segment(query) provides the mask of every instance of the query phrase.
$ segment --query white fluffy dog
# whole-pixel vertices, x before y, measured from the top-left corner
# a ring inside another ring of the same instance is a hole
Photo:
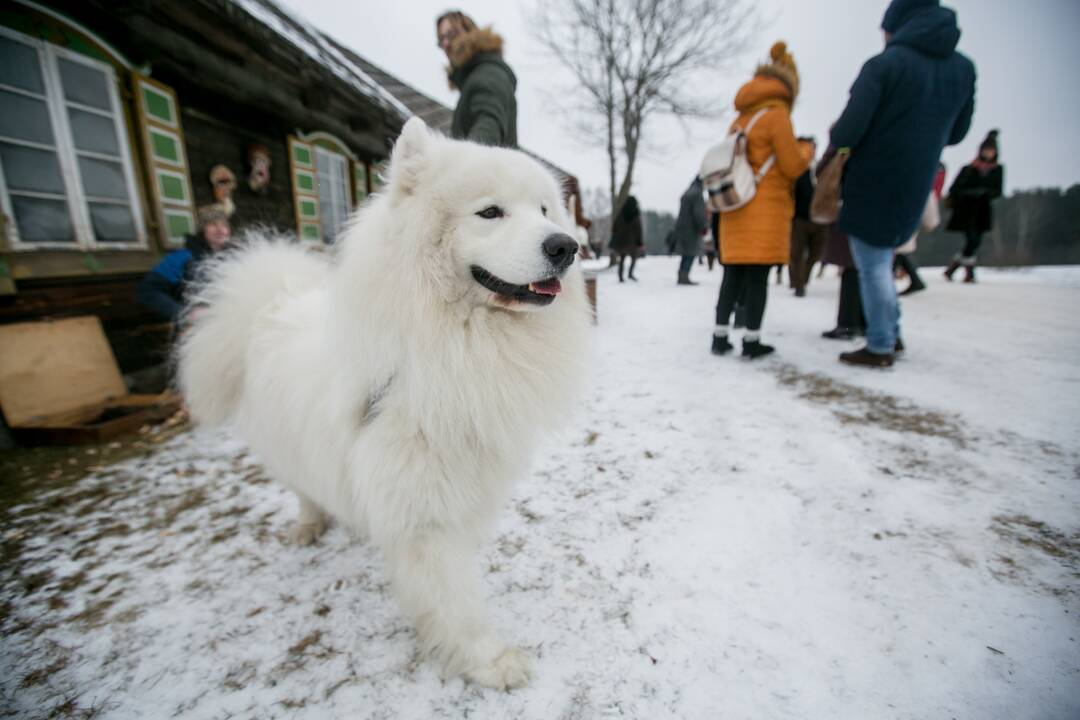
[[[407,122],[393,150],[388,188],[359,211],[329,257],[285,243],[255,240],[214,265],[192,302],[204,306],[179,348],[181,386],[195,420],[208,425],[232,424],[258,455],[270,475],[297,493],[301,510],[291,537],[301,543],[315,541],[332,517],[367,535],[382,549],[396,595],[416,627],[423,648],[441,661],[444,671],[498,689],[527,683],[528,657],[502,640],[488,623],[474,559],[480,539],[543,432],[564,423],[581,377],[588,316],[570,221],[554,178],[535,161],[520,152],[454,141],[432,134],[416,117]]]

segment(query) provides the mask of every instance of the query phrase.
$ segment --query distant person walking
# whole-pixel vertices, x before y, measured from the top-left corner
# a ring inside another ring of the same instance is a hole
[[[737,301],[744,292],[747,312],[741,355],[751,359],[771,354],[774,348],[761,342],[760,334],[766,303],[769,272],[774,265],[783,265],[789,261],[791,224],[794,213],[793,184],[807,167],[808,159],[799,148],[792,127],[790,113],[799,91],[799,79],[795,62],[782,41],[771,48],[771,62],[758,67],[753,78],[738,91],[734,105],[739,114],[733,126],[745,129],[757,117],[748,134],[747,159],[757,174],[768,164],[751,201],[739,209],[724,213],[720,225],[720,251],[724,272],[716,310],[716,320],[711,347],[713,354],[722,355],[734,349],[729,340],[729,323]],[[702,173],[711,195],[719,194],[721,188],[708,186],[712,168],[703,167]]]
[[[626,258],[630,257],[630,263],[628,276],[630,280],[637,281],[634,272],[637,259],[643,253],[644,245],[640,208],[635,197],[631,194],[624,202],[613,225],[610,246],[613,257],[618,256],[618,274],[619,282],[624,282],[624,265]]]
[[[965,283],[975,283],[976,255],[984,234],[993,227],[992,201],[1002,195],[1004,168],[999,162],[998,143],[998,130],[992,130],[980,145],[978,157],[970,164],[964,167],[953,182],[948,194],[949,203],[953,211],[946,230],[964,233],[965,240],[961,253],[956,256],[945,271],[945,277],[951,281],[953,273],[962,265],[965,270]]]
[[[907,241],[918,226],[944,146],[957,144],[967,135],[974,107],[975,68],[971,61],[955,50],[960,34],[954,11],[940,7],[939,0],[892,0],[882,21],[886,45],[884,51],[866,62],[851,89],[848,105],[830,132],[831,143],[838,151],[849,153],[842,184],[842,205],[837,225],[849,236],[853,257],[858,268],[861,297],[868,324],[866,348],[840,355],[841,362],[859,366],[886,367],[893,365],[895,354],[902,349],[899,305],[892,269],[895,248]]]
[[[502,57],[503,39],[489,27],[479,29],[470,17],[459,11],[448,11],[436,20],[437,42],[449,60],[448,76],[451,87],[461,93],[453,114],[451,128],[451,137],[495,146],[517,147],[516,108],[516,76]]]
[[[813,137],[803,137],[798,139],[800,147],[809,159],[810,167],[800,175],[795,184],[795,214],[792,225],[791,238],[791,256],[789,266],[789,276],[796,297],[803,297],[813,267],[821,258],[825,248],[827,232],[827,226],[815,223],[810,218],[810,207],[816,183],[815,169],[816,143]]]
[[[694,260],[702,251],[702,239],[708,228],[704,199],[704,191],[701,178],[696,176],[680,198],[680,208],[674,229],[676,248],[681,257],[677,281],[677,285],[698,285],[689,278]]]

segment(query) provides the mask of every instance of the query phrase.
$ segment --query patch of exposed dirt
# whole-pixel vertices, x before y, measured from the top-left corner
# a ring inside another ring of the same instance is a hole
[[[1058,565],[1063,571],[1055,585],[1045,582],[1038,583],[1038,589],[1054,596],[1080,595],[1080,531],[1063,531],[1024,515],[999,515],[994,517],[990,529],[1001,538],[1018,546],[1016,553],[998,554],[990,564],[989,571],[998,580],[1027,584],[1032,573],[1029,566],[1043,562],[1048,562]]]
[[[782,385],[793,388],[803,399],[828,406],[843,423],[875,425],[890,431],[915,434],[948,440],[960,448],[967,447],[972,439],[964,431],[961,422],[957,416],[929,410],[897,397],[841,382],[823,374],[802,372],[792,365],[784,364],[777,369],[776,375]]]
[[[1080,572],[1080,532],[1067,533],[1024,515],[1016,515],[1004,516],[994,516],[991,529],[1001,537],[1036,550],[1061,562],[1074,571]]]

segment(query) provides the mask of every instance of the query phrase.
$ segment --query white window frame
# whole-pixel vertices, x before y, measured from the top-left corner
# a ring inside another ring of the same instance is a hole
[[[80,251],[100,249],[147,250],[147,239],[142,211],[142,199],[136,184],[128,133],[114,68],[110,65],[47,42],[1,27],[0,35],[33,48],[37,54],[45,89],[44,97],[51,122],[57,156],[65,188],[65,198],[76,242],[23,242],[20,238],[2,167],[0,165],[0,206],[9,219],[7,230],[10,247],[13,251],[28,251],[54,249]],[[78,166],[78,157],[82,156],[116,162],[118,158],[88,151],[76,150],[66,108],[70,105],[76,109],[113,119],[128,198],[126,202],[110,198],[90,198],[95,203],[123,205],[132,215],[136,237],[134,242],[100,242],[94,237],[87,198]],[[67,101],[63,95],[58,62],[59,58],[89,66],[105,74],[112,113],[107,113],[102,110]],[[42,99],[20,88],[0,84],[1,89]],[[6,142],[32,147],[31,143],[13,138],[3,138]]]
[[[343,187],[339,188],[331,187],[329,195],[331,213],[337,205],[344,209],[342,223],[333,234],[326,226],[321,228],[324,243],[329,244],[335,242],[340,231],[344,228],[352,209],[352,204],[350,198],[350,160],[345,154],[313,143],[314,153],[316,192],[319,202],[320,225],[325,225],[322,221],[322,213],[327,204],[319,191],[320,187],[318,172],[320,155],[325,155],[335,163],[341,162]],[[332,180],[337,178],[331,168],[328,173]],[[341,197],[337,197],[340,189]]]

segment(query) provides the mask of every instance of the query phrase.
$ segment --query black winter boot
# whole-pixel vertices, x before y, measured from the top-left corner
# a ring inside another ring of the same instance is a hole
[[[960,268],[961,264],[957,259],[952,260],[944,272],[944,276],[947,280],[952,281],[952,275]]]
[[[727,336],[720,336],[714,335],[712,338],[711,353],[719,356],[724,355],[733,350],[733,346],[729,341]]]
[[[762,343],[756,340],[752,341],[744,340],[743,342],[742,357],[750,359],[756,359],[770,354],[776,351],[774,347]]]
[[[827,339],[842,340],[849,340],[853,339],[859,335],[857,329],[853,328],[838,327],[822,333],[822,337]]]
[[[678,277],[677,285],[697,285],[698,283],[689,279],[689,273],[680,273]]]

